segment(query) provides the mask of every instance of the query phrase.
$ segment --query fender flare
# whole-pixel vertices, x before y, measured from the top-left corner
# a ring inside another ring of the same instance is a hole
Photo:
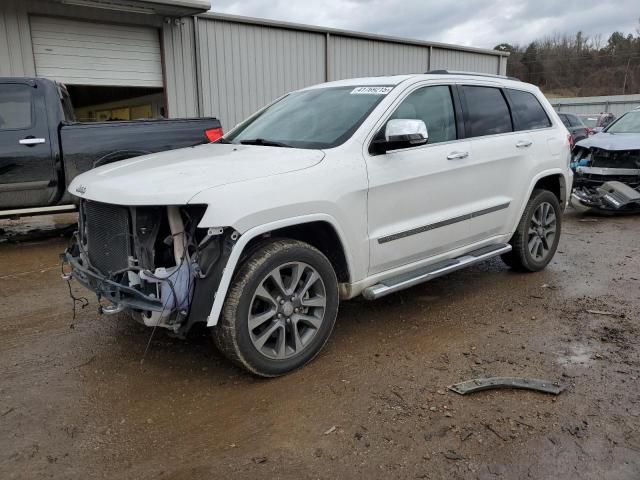
[[[563,210],[566,208],[570,195],[571,185],[567,185],[567,181],[571,182],[571,178],[567,179],[567,172],[559,168],[554,168],[542,171],[535,176],[530,183],[525,200],[522,204],[518,213],[517,222],[519,222],[526,207],[526,205],[532,194],[535,186],[537,182],[544,178],[559,175],[564,185],[564,198],[561,206]]]
[[[259,236],[274,230],[306,223],[321,221],[328,223],[334,228],[343,247],[346,260],[349,271],[352,271],[352,258],[344,240],[345,236],[334,217],[330,215],[321,213],[307,215],[294,217],[280,220],[256,226],[248,230],[239,237],[232,250],[215,293],[212,307],[209,315],[207,318],[207,326],[211,327],[216,325],[222,310],[232,279],[241,256],[248,243],[253,239]]]

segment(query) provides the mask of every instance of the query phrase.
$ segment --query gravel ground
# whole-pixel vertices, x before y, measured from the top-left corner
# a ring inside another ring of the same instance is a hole
[[[90,301],[73,319],[68,287],[61,278],[57,255],[65,247],[64,226],[74,219],[67,216],[0,222],[0,456],[0,478],[128,478],[187,479],[204,478],[342,478],[513,479],[517,478],[640,479],[640,327],[640,223],[637,217],[584,218],[568,212],[558,254],[546,270],[536,274],[513,274],[497,259],[371,303],[359,299],[342,304],[335,332],[322,354],[307,367],[283,378],[261,381],[224,362],[203,329],[184,342],[157,331],[144,355],[151,331],[123,318],[99,317],[95,297],[75,284],[72,292]],[[487,391],[463,397],[447,390],[447,385],[482,376],[522,376],[546,378],[567,386],[560,396],[513,390]]]

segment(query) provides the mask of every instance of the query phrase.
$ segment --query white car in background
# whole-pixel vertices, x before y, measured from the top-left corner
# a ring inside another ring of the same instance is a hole
[[[560,236],[562,215],[572,183],[568,132],[537,87],[504,77],[438,71],[424,74],[352,79],[318,85],[287,94],[253,115],[215,143],[135,158],[97,168],[76,178],[68,189],[80,199],[79,231],[63,258],[71,265],[71,276],[98,294],[105,314],[126,310],[150,327],[165,327],[182,336],[197,322],[207,323],[218,346],[227,357],[256,375],[277,377],[305,364],[319,353],[333,329],[340,301],[360,295],[372,300],[498,255],[518,270],[535,271],[545,268],[555,253]]]

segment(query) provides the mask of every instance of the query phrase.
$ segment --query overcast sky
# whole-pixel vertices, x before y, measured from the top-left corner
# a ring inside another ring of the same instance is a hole
[[[581,29],[586,35],[600,34],[604,41],[614,30],[635,34],[640,16],[640,0],[570,0],[561,2],[548,0],[461,0],[456,2],[437,0],[212,0],[213,11],[323,26],[480,47],[491,48],[500,43],[525,44],[537,38],[554,33],[574,33]]]

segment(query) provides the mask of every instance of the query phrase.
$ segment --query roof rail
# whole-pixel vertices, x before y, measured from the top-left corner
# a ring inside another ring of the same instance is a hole
[[[443,69],[438,70],[431,70],[424,73],[427,74],[452,75],[482,76],[481,77],[499,78],[506,79],[516,81],[521,81],[519,78],[508,76],[492,74],[481,73],[458,71],[450,71]]]

